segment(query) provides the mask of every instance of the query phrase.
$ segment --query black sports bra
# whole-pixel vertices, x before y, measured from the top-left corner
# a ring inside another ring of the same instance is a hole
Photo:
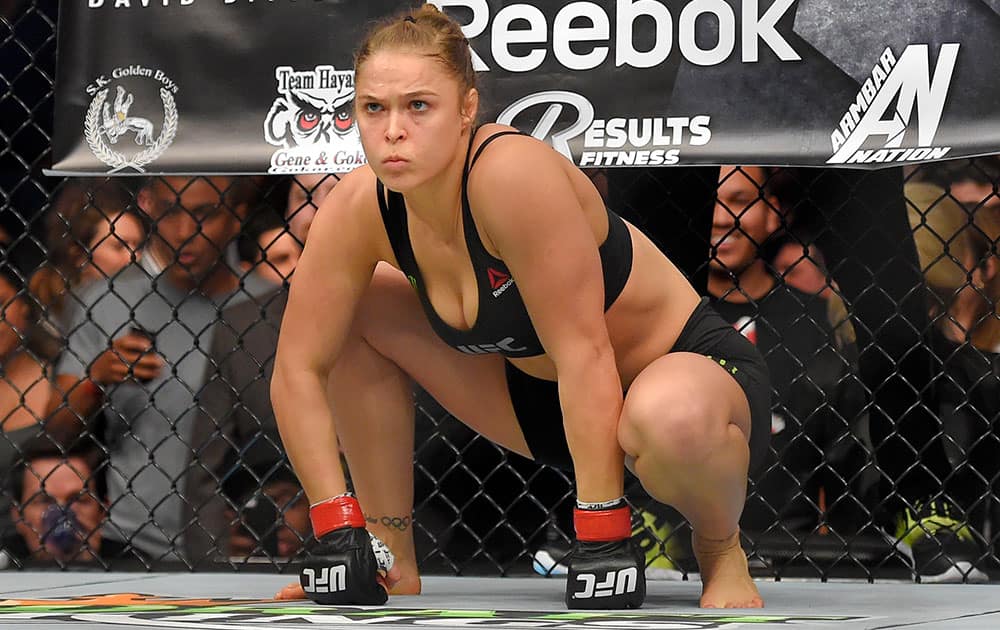
[[[461,188],[463,230],[477,283],[479,306],[476,322],[469,330],[456,329],[442,320],[432,306],[410,242],[405,204],[402,194],[390,190],[386,196],[382,181],[377,182],[378,201],[389,240],[401,268],[416,291],[426,314],[437,335],[451,347],[468,354],[498,353],[511,358],[537,356],[545,353],[525,307],[514,278],[503,261],[494,257],[484,248],[474,223],[467,192],[468,174],[483,150],[493,141],[501,136],[521,134],[515,131],[501,131],[486,138],[471,159],[467,152]],[[608,236],[599,249],[605,284],[605,310],[611,306],[623,289],[630,274],[632,262],[632,241],[627,226],[619,216],[608,210],[609,224]],[[474,131],[470,138],[469,154],[475,135]]]

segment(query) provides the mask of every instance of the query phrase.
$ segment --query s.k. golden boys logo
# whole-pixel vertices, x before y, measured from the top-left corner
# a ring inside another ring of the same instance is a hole
[[[102,162],[111,167],[109,174],[126,171],[146,172],[146,166],[161,156],[172,143],[177,133],[179,117],[174,96],[179,88],[162,70],[136,65],[115,67],[110,73],[97,77],[85,90],[92,98],[84,120],[84,137],[92,153]]]

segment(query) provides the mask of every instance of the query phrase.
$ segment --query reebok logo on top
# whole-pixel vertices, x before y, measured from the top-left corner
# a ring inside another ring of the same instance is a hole
[[[493,288],[492,294],[494,298],[498,297],[511,286],[513,285],[513,280],[509,274],[499,271],[493,268],[487,268],[488,277],[492,290]]]
[[[733,325],[735,329],[756,346],[757,344],[757,336],[756,325],[754,319],[748,316],[741,316]]]

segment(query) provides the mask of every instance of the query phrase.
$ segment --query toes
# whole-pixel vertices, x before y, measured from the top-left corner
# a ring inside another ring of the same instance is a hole
[[[283,588],[275,595],[274,599],[279,600],[298,600],[307,598],[301,585],[297,583],[287,585]]]
[[[719,603],[711,601],[700,601],[700,607],[706,609],[735,609],[758,608],[763,608],[764,606],[763,600],[759,598],[752,598],[754,599],[735,602],[730,602],[728,601]]]

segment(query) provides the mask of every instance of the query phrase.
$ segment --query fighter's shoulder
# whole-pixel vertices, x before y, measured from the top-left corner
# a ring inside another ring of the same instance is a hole
[[[548,144],[507,125],[487,124],[479,128],[472,146],[476,157],[474,166],[470,169],[469,190],[475,196],[492,194],[534,184],[544,187],[552,178],[566,172],[567,159]]]
[[[475,162],[469,173],[469,187],[472,192],[492,193],[499,189],[505,189],[514,183],[522,184],[551,173],[552,167],[565,159],[547,144],[510,126],[491,123],[481,126],[477,131],[472,148]]]
[[[486,123],[477,128],[472,150],[478,153],[477,162],[488,162],[493,166],[497,164],[508,164],[515,167],[524,164],[518,160],[511,160],[510,157],[531,156],[546,156],[554,153],[549,145],[511,126],[495,123]]]
[[[323,234],[328,238],[341,240],[346,239],[359,246],[362,242],[371,242],[366,236],[376,233],[381,227],[381,217],[378,204],[375,174],[365,165],[341,176],[338,182],[326,197],[319,209],[310,230],[310,235],[314,231]]]
[[[371,168],[367,165],[363,165],[341,176],[338,182],[324,203],[341,208],[344,211],[356,211],[377,206],[376,186],[377,178]]]

